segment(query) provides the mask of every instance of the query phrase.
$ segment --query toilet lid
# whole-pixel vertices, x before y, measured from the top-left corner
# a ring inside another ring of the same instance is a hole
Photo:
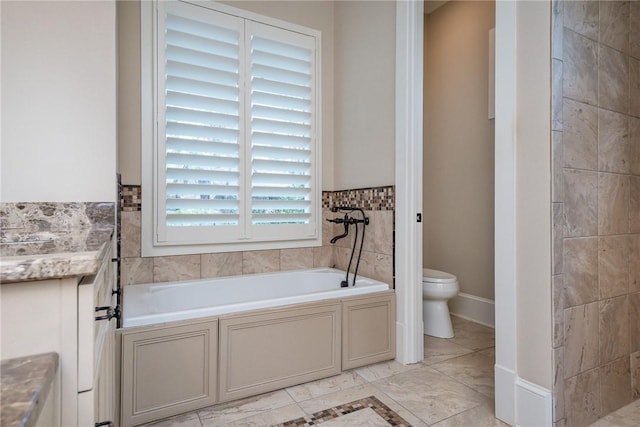
[[[423,271],[423,281],[429,282],[440,283],[449,283],[457,281],[457,277],[449,273],[436,270],[424,268]]]

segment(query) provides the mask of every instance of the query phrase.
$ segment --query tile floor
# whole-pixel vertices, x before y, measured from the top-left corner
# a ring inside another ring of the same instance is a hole
[[[373,396],[413,426],[464,427],[507,426],[494,417],[494,391],[493,368],[495,358],[493,329],[452,316],[456,336],[451,339],[441,339],[425,336],[424,343],[425,361],[411,365],[405,365],[392,361],[348,371],[336,376],[237,401],[221,404],[146,425],[147,427],[266,426],[270,426],[303,417],[308,417],[325,409]],[[365,409],[320,423],[326,427],[349,426],[389,426],[373,410]],[[640,400],[599,421],[594,427],[617,426],[623,427],[635,425],[624,422],[640,420]]]

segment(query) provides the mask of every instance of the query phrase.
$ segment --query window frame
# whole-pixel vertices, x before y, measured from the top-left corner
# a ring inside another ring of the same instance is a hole
[[[158,211],[158,193],[157,181],[159,165],[162,164],[164,154],[158,150],[158,131],[157,96],[159,87],[155,65],[158,59],[157,37],[158,14],[156,1],[141,2],[141,113],[142,171],[141,253],[142,257],[227,252],[255,250],[294,248],[320,246],[322,242],[322,201],[321,197],[322,169],[322,146],[321,55],[321,32],[316,30],[218,3],[214,1],[195,1],[177,0],[182,3],[205,8],[244,19],[248,25],[254,22],[313,37],[315,41],[314,93],[314,126],[312,150],[311,197],[311,211],[313,222],[313,233],[283,239],[277,232],[277,225],[267,226],[274,229],[274,233],[261,233],[256,237],[243,236],[233,241],[225,242],[196,243],[192,242],[161,242],[158,238],[158,225],[163,213]],[[245,137],[241,139],[242,162],[249,165],[251,161],[249,134]],[[244,188],[250,192],[251,184],[245,183]],[[250,203],[244,203],[245,209],[249,209]],[[251,197],[249,192],[245,197]]]

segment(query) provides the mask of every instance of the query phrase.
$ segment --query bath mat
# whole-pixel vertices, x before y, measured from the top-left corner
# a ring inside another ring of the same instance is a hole
[[[383,420],[390,426],[407,427],[411,427],[411,425],[390,408],[373,396],[370,396],[365,398],[361,399],[317,412],[310,416],[294,419],[277,425],[277,427],[302,427],[318,425],[358,411],[368,409],[372,410]]]

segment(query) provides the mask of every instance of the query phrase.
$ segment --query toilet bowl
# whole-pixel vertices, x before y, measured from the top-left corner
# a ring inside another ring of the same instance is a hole
[[[424,334],[441,338],[452,338],[454,334],[447,302],[450,299],[458,295],[459,289],[459,285],[456,276],[445,272],[431,269],[423,269],[422,293],[423,295],[423,314]]]

